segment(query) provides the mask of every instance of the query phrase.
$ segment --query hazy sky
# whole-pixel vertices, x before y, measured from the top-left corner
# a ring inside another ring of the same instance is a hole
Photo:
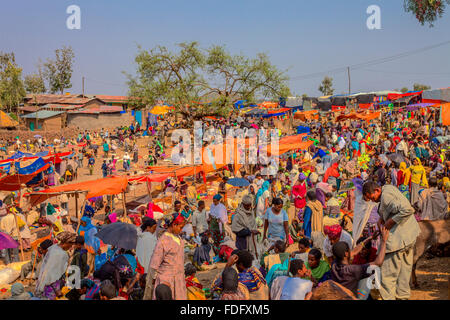
[[[276,66],[288,72],[291,90],[297,94],[319,95],[318,87],[324,75],[306,79],[294,79],[301,76],[356,64],[405,52],[450,40],[450,11],[432,27],[421,26],[412,14],[403,12],[403,0],[235,0],[222,1],[206,0],[123,1],[113,0],[48,0],[30,1],[4,1],[0,15],[0,51],[15,53],[18,64],[23,67],[24,75],[35,72],[38,61],[53,56],[55,49],[70,44],[75,50],[75,61],[71,93],[81,93],[81,77],[86,76],[86,94],[126,95],[127,91],[126,80],[123,71],[133,73],[135,69],[134,60],[138,43],[147,50],[159,44],[173,48],[174,44],[187,41],[199,41],[203,48],[215,44],[225,45],[231,52],[253,56],[259,52],[267,53]],[[387,63],[351,71],[352,91],[389,90],[406,86],[410,89],[415,82],[428,84],[435,88],[450,86],[450,44]],[[69,30],[66,26],[66,8],[73,3],[81,8],[81,30]],[[370,31],[366,26],[367,15],[366,8],[373,4],[380,5],[382,29]],[[348,91],[347,76],[345,72],[331,75],[334,79],[335,94]]]

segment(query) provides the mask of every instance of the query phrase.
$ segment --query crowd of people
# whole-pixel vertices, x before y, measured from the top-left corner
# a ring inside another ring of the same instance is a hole
[[[361,120],[334,122],[328,117],[305,123],[311,130],[306,138],[314,142],[307,150],[293,150],[262,165],[246,165],[237,170],[230,164],[215,174],[214,195],[201,195],[199,179],[170,179],[163,184],[160,197],[171,195],[176,200],[160,219],[155,214],[157,207],[151,200],[141,213],[130,217],[118,215],[115,211],[113,197],[94,199],[84,207],[80,226],[68,213],[67,199],[62,199],[61,206],[48,202],[27,212],[14,202],[16,194],[0,203],[0,229],[15,238],[28,239],[25,229],[35,223],[52,226],[51,237],[41,243],[29,262],[22,267],[21,281],[30,277],[36,280],[34,292],[27,292],[22,283],[15,283],[11,289],[11,299],[128,300],[310,300],[331,282],[354,299],[404,300],[411,298],[410,283],[415,242],[420,232],[419,222],[423,220],[443,220],[448,218],[450,198],[450,155],[447,151],[448,128],[436,124],[434,114],[392,110],[388,116],[369,123]],[[122,160],[125,173],[139,162],[139,150],[136,140],[140,135],[149,135],[148,154],[143,156],[145,166],[151,167],[167,157],[165,151],[170,145],[166,138],[168,131],[190,125],[166,121],[143,129],[136,125],[114,131],[88,132],[80,133],[75,141],[63,139],[59,142],[66,145],[85,144],[65,168],[51,166],[41,185],[33,187],[38,190],[71,180],[86,159],[91,176],[98,157],[104,158],[101,168],[103,177],[117,174],[116,162]],[[136,225],[137,244],[135,249],[124,249],[103,243],[96,235],[104,227],[119,222],[127,222]],[[212,127],[224,136],[229,128],[273,128],[273,122],[247,119],[233,115],[228,119],[214,121],[202,127],[204,133]],[[81,283],[77,289],[67,285],[69,266],[79,266]],[[204,271],[218,273],[208,286],[199,281],[196,274]],[[18,260],[19,252],[17,248],[3,250],[5,264]],[[103,155],[97,155],[97,148],[90,149],[93,138],[102,140]],[[231,187],[228,183],[232,177],[244,180],[246,187]],[[368,285],[379,274],[379,287]],[[104,212],[103,222],[94,219],[99,212]],[[15,221],[17,215],[24,223],[19,229]],[[124,154],[122,159],[114,157],[119,148]],[[279,137],[287,136],[289,132],[279,129]],[[23,241],[25,250],[31,246]]]

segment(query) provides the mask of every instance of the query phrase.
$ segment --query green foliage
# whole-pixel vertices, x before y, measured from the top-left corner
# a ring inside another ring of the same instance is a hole
[[[422,84],[415,83],[413,87],[413,91],[431,90],[431,86],[424,85]]]
[[[318,89],[324,96],[333,95],[334,91],[333,87],[332,89],[333,83],[333,78],[326,76],[323,80],[321,84]]]
[[[450,0],[404,0],[404,7],[406,12],[411,12],[415,14],[417,20],[423,25],[426,23],[429,23],[429,27],[433,27],[433,23],[443,16],[447,5],[450,5]]]
[[[14,53],[4,53],[0,52],[0,105],[8,111],[16,110],[22,100],[26,94],[23,83],[22,78],[22,69],[18,67],[15,61]]]
[[[44,72],[44,77],[48,82],[48,88],[50,93],[54,93],[59,92],[63,95],[64,90],[72,87],[71,81],[71,77],[73,72],[73,64],[75,55],[72,48],[64,46],[62,49],[55,49],[55,59],[49,59],[43,64]]]
[[[128,76],[129,94],[138,105],[154,105],[162,101],[174,105],[176,111],[190,117],[197,117],[216,114],[228,116],[233,102],[240,99],[252,102],[259,98],[278,100],[279,96],[286,97],[290,95],[290,91],[287,85],[288,78],[271,63],[265,54],[258,54],[256,58],[249,58],[242,55],[233,55],[227,52],[223,46],[213,46],[206,50],[200,49],[197,42],[178,44],[179,52],[171,52],[165,47],[159,46],[146,52],[140,48],[135,60],[137,67],[137,77]]]
[[[410,90],[406,87],[403,87],[400,91],[400,92],[405,93],[409,91]]]
[[[16,113],[11,113],[13,112],[9,113],[9,116],[14,120],[18,121],[18,118]]]
[[[25,88],[28,94],[29,93],[38,94],[45,93],[46,91],[44,80],[42,76],[43,75],[36,74],[33,74],[25,76],[24,81]]]

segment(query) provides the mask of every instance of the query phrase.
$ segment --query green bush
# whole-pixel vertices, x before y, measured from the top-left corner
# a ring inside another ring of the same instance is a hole
[[[18,121],[17,115],[14,113],[9,113],[9,116],[13,119],[17,121]]]

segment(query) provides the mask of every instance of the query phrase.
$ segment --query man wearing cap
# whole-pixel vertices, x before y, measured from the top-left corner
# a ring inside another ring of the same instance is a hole
[[[420,232],[418,224],[414,216],[415,211],[405,196],[395,187],[391,185],[386,185],[382,187],[378,186],[375,182],[369,181],[364,184],[363,189],[363,196],[366,201],[370,200],[375,202],[380,203],[378,211],[380,218],[378,223],[379,227],[383,226],[390,231],[388,240],[386,246],[386,256],[381,268],[381,283],[380,294],[384,300],[405,300],[410,298],[410,289],[409,284],[412,270],[414,246],[416,239]]]

